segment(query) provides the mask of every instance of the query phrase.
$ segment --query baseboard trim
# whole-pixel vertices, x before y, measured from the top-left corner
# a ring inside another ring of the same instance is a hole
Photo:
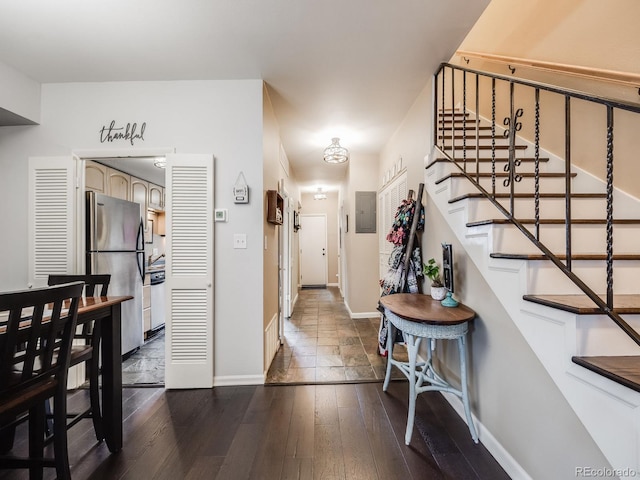
[[[345,299],[344,303],[347,310],[349,314],[350,318],[354,319],[371,318],[379,318],[380,314],[380,312],[379,311],[369,312],[360,312],[356,313],[351,310],[348,304]]]
[[[213,387],[232,386],[260,385],[262,385],[265,383],[265,375],[264,374],[260,375],[241,375],[219,376],[214,377]]]

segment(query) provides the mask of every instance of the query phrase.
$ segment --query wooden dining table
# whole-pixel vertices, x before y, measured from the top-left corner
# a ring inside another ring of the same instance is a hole
[[[89,297],[80,299],[77,323],[80,324],[97,319],[101,319],[101,339],[100,346],[102,362],[102,388],[101,392],[103,425],[106,444],[111,452],[117,452],[121,450],[123,445],[123,433],[122,424],[123,420],[122,405],[122,364],[121,341],[121,304],[133,298],[132,296],[107,296],[105,297]]]

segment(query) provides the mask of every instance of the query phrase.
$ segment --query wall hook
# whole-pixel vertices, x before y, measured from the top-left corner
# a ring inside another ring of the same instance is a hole
[[[511,74],[514,74],[516,70],[516,68],[511,66],[512,65],[508,65],[508,69],[510,70]]]
[[[466,64],[468,65],[470,60],[467,58],[463,56],[464,57],[462,57]]]

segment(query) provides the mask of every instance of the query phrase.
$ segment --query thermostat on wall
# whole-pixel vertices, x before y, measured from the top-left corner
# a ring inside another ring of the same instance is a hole
[[[227,217],[228,211],[227,209],[215,209],[214,214],[214,218],[215,222],[225,222],[227,221]]]

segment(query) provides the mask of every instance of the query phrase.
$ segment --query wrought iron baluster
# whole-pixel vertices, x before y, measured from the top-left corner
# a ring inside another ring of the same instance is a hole
[[[570,272],[572,268],[572,258],[571,253],[572,249],[571,228],[571,142],[571,111],[570,96],[565,94],[565,197],[565,230],[566,266]]]
[[[455,71],[452,67],[451,76],[451,134],[451,138],[454,139],[455,137],[455,113],[454,115],[455,109]],[[452,157],[455,162],[455,145],[453,140],[451,145],[452,151]]]
[[[536,87],[535,92],[534,131],[534,204],[535,238],[540,240],[540,170],[539,166],[540,136],[540,90]]]
[[[440,114],[441,116],[442,133],[441,144],[441,148],[444,153],[445,150],[445,146],[444,148],[445,143],[444,139],[445,135],[445,117],[444,113],[445,105],[445,78],[446,68],[442,68],[442,98]]]
[[[496,79],[492,77],[492,98],[491,105],[492,103],[491,138],[491,156],[492,160],[491,164],[492,172],[491,178],[492,186],[492,196],[495,200],[496,192],[496,160],[495,156],[496,152],[496,141],[495,143],[496,135]]]
[[[476,74],[475,79],[475,91],[476,89],[475,98],[475,124],[476,144],[475,155],[476,181],[479,182],[479,172],[480,168],[479,163],[479,148],[480,140],[479,125],[480,121],[479,100],[479,74]]]
[[[607,306],[613,310],[613,165],[614,157],[613,153],[614,143],[614,133],[613,129],[614,123],[613,107],[607,105],[607,161],[606,194],[607,201],[606,212],[606,241],[607,247],[606,258]]]
[[[441,67],[434,77],[434,101],[435,105],[433,119],[433,126],[432,130],[433,134],[433,144],[437,146],[441,144],[438,137],[439,121],[438,112],[440,111],[438,103],[439,102],[438,91],[438,85],[439,77],[442,73],[443,68]]]
[[[466,99],[467,95],[466,82],[466,71],[463,71],[463,100],[462,111],[463,117],[462,121],[463,125],[462,145],[463,155],[463,171],[467,172],[467,163],[466,140]],[[455,142],[455,139],[452,141]]]

